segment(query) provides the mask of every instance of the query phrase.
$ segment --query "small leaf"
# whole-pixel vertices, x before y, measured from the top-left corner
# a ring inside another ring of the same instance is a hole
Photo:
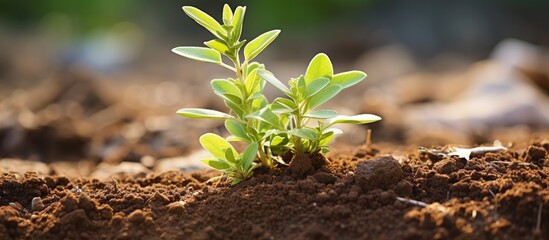
[[[249,73],[245,80],[245,85],[248,95],[252,95],[256,93],[259,93],[261,88],[261,83],[260,85],[262,78],[258,75],[257,74],[257,69],[255,69],[250,73]]]
[[[229,148],[225,149],[225,160],[227,160],[227,162],[234,163],[237,167],[239,164],[239,163],[236,158],[236,153]]]
[[[243,152],[241,156],[242,166],[243,164],[243,170],[246,171],[251,168],[253,162],[258,152],[258,144],[254,142],[248,145]]]
[[[264,80],[270,83],[275,87],[283,92],[287,94],[290,94],[290,90],[280,81],[270,72],[266,70],[259,70],[258,73]]]
[[[214,50],[215,50],[220,53],[230,57],[231,54],[229,49],[223,41],[218,39],[215,39],[210,41],[204,42],[204,44]]]
[[[191,118],[204,118],[225,119],[231,119],[234,117],[230,115],[225,113],[214,110],[198,108],[184,108],[177,111],[177,114],[183,116]]]
[[[319,53],[312,59],[306,71],[305,78],[306,83],[308,84],[314,80],[320,78],[324,77],[325,78],[331,79],[333,74],[333,68],[331,62],[329,58],[326,54],[323,53]]]
[[[217,170],[223,171],[228,169],[231,167],[229,163],[223,160],[210,158],[206,158],[208,159],[202,159],[201,161],[205,164]]]
[[[231,9],[229,5],[227,4],[225,4],[223,10],[223,15],[222,13],[223,19],[223,23],[226,25],[230,25],[233,17],[233,14]]]
[[[207,134],[202,135],[199,140],[204,149],[205,149],[211,153],[214,157],[221,159],[225,159],[225,153],[226,149],[231,149],[236,157],[237,153],[236,151],[226,140],[219,136],[215,134],[209,133],[205,133]]]
[[[331,110],[317,110],[315,111],[311,111],[304,115],[305,117],[317,119],[327,119],[332,118],[337,116],[339,114],[335,111]]]
[[[282,113],[290,113],[298,109],[297,108],[297,107],[293,101],[289,99],[285,98],[276,98],[271,105],[271,110],[272,108],[273,112]]]
[[[309,103],[309,109],[313,109],[321,105],[335,96],[342,90],[342,87],[338,85],[329,85],[310,98]]]
[[[229,98],[236,103],[241,103],[242,101],[242,93],[241,93],[239,88],[232,82],[224,79],[215,79],[211,81],[211,85],[213,89],[216,94],[227,95],[231,95],[237,98],[238,99]]]
[[[362,81],[367,76],[364,72],[358,71],[347,71],[349,72],[345,72],[337,74],[332,77],[331,84],[335,84],[340,85],[344,89],[348,88]]]
[[[244,51],[245,61],[250,61],[254,58],[262,51],[277,37],[280,32],[280,30],[273,30],[262,34],[251,41],[245,46]]]
[[[304,139],[315,140],[318,138],[318,134],[315,130],[308,128],[302,128],[298,129],[293,129],[289,131],[290,134]]]
[[[251,114],[247,116],[264,122],[269,124],[277,128],[281,128],[280,120],[278,116],[269,108],[268,107],[264,107],[264,108],[257,112]]]
[[[229,119],[225,121],[225,126],[228,131],[233,135],[245,141],[250,142],[251,140],[247,133],[246,128],[246,126],[242,123],[236,120],[232,119]]]
[[[206,13],[194,7],[188,6],[184,6],[183,9],[186,14],[213,34],[217,37],[221,39],[222,39],[226,36],[226,32],[220,24],[213,18]]]
[[[235,42],[239,40],[242,32],[243,21],[245,13],[246,7],[242,7],[241,6],[237,7],[234,13],[233,18],[231,24],[234,27],[232,36],[231,37],[231,42]]]
[[[177,47],[171,50],[173,52],[181,56],[195,60],[204,62],[208,62],[220,64],[222,62],[220,53],[217,51],[209,48],[199,47]]]
[[[329,125],[332,125],[338,123],[359,124],[365,124],[375,122],[381,120],[381,117],[371,114],[359,114],[361,115],[348,116],[344,115],[340,115],[329,120]]]
[[[240,106],[229,100],[224,98],[225,99],[225,103],[239,118],[243,118],[245,113],[244,112],[244,111]]]
[[[306,87],[306,93],[304,97],[307,98],[312,97],[329,84],[330,84],[330,80],[327,78],[319,78],[310,82]]]

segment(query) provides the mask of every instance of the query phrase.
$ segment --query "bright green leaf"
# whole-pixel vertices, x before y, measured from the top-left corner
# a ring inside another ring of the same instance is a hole
[[[306,93],[304,97],[304,98],[308,98],[313,96],[323,89],[324,88],[329,84],[330,84],[330,80],[327,78],[319,78],[310,82],[306,87]]]
[[[333,68],[331,62],[329,58],[326,54],[323,53],[319,53],[312,59],[306,71],[305,78],[306,83],[308,84],[314,80],[320,78],[324,77],[325,78],[331,79],[333,74]]]
[[[308,128],[303,128],[297,129],[297,128],[289,131],[289,134],[305,139],[314,140],[318,139],[318,134],[315,130]]]
[[[237,153],[236,151],[226,140],[219,136],[215,134],[209,133],[205,133],[207,134],[202,135],[199,140],[204,149],[208,150],[214,157],[221,159],[225,159],[225,153],[226,149],[231,149],[236,157]]]
[[[304,115],[305,117],[317,119],[327,119],[332,118],[337,116],[339,114],[335,111],[331,110],[317,110],[315,111],[311,111]]]
[[[358,71],[347,71],[349,72],[345,72],[337,74],[332,77],[331,84],[335,84],[340,85],[344,89],[348,88],[358,83],[368,76],[364,72]]]
[[[248,135],[246,129],[246,127],[243,123],[233,119],[229,119],[225,121],[225,126],[228,131],[233,135],[245,141],[249,142],[251,141],[249,136]]]
[[[344,115],[340,115],[329,120],[329,125],[332,125],[338,123],[359,124],[365,124],[375,122],[381,120],[381,117],[371,114],[359,114],[361,115],[348,116]]]
[[[273,112],[282,113],[290,113],[298,109],[297,108],[297,107],[293,101],[289,99],[285,98],[276,98],[271,105]]]
[[[213,110],[208,109],[196,108],[184,108],[177,111],[177,114],[183,116],[191,118],[204,118],[225,119],[229,119],[233,118],[231,115],[221,112]]]
[[[231,37],[231,42],[235,42],[239,40],[242,32],[242,28],[246,7],[242,7],[241,6],[237,7],[234,13],[231,25],[234,27],[232,36]]]
[[[223,171],[228,169],[231,167],[229,163],[223,160],[219,159],[208,158],[206,159],[202,159],[201,161],[207,165],[217,170]]]
[[[329,85],[310,98],[309,103],[309,109],[311,110],[321,105],[335,96],[342,90],[342,87],[338,85]]]
[[[270,83],[275,87],[285,93],[288,94],[290,93],[290,90],[279,80],[270,72],[266,70],[259,70],[258,73],[263,79]]]
[[[237,167],[240,163],[237,160],[236,156],[236,152],[229,148],[225,149],[225,160],[227,160],[227,162],[234,163]]]
[[[242,101],[242,93],[241,93],[239,88],[232,82],[224,79],[215,79],[211,81],[211,85],[214,90],[216,94],[226,95],[230,95],[236,97],[236,99],[232,98],[229,97],[231,96],[226,96],[228,97],[233,101],[235,101],[235,103],[241,103]]]
[[[172,53],[173,52],[181,56],[195,60],[205,62],[217,63],[218,64],[222,63],[221,56],[221,54],[217,51],[209,48],[199,47],[177,47],[172,49]]]
[[[185,13],[199,24],[205,28],[217,37],[221,39],[225,38],[227,34],[226,33],[225,29],[213,18],[206,13],[194,7],[188,6],[184,6],[183,9]]]
[[[233,14],[231,9],[229,5],[227,4],[225,4],[223,10],[223,15],[222,13],[223,19],[223,23],[226,25],[230,25],[233,17]]]
[[[252,95],[259,92],[261,89],[261,78],[258,74],[257,76],[257,69],[255,69],[250,73],[249,73],[245,80],[245,85],[248,95]]]
[[[250,61],[254,58],[262,51],[277,37],[280,32],[280,30],[273,30],[262,34],[248,43],[245,47],[244,50],[245,61]]]
[[[277,128],[281,128],[280,120],[278,116],[271,109],[267,107],[264,107],[264,108],[257,112],[255,112],[247,116],[264,122],[269,124]]]
[[[231,54],[229,49],[223,41],[218,39],[215,39],[210,41],[204,42],[205,45],[218,52],[227,56],[231,56],[229,55]]]
[[[258,152],[258,144],[254,142],[255,143],[251,143],[246,147],[241,156],[241,159],[244,171],[247,171],[251,167],[254,160]]]

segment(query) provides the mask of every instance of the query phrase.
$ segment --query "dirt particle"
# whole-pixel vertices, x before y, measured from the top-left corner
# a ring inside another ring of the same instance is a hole
[[[296,177],[299,177],[310,174],[314,171],[314,169],[311,158],[308,154],[300,153],[296,153],[292,159],[289,165],[289,171],[290,169],[292,175]]]
[[[525,153],[526,153],[526,155],[524,159],[525,162],[529,162],[534,164],[540,167],[543,167],[545,162],[547,159],[546,155],[547,155],[545,148],[538,146],[534,145],[530,145],[527,149]]]
[[[403,173],[399,163],[393,157],[389,156],[385,156],[372,160],[360,161],[358,164],[356,169],[355,180],[358,185],[362,187],[363,190],[367,191],[378,188],[384,189],[399,182],[403,177]]]
[[[437,173],[444,174],[449,174],[458,170],[458,168],[454,159],[452,158],[446,158],[434,164],[433,168]]]
[[[146,218],[145,214],[141,209],[140,211],[139,209],[134,211],[128,215],[128,221],[134,223],[140,223],[144,222]]]
[[[88,211],[96,209],[95,208],[96,203],[87,195],[85,194],[81,194],[79,198],[79,207],[83,209]]]
[[[332,184],[336,182],[337,178],[331,174],[330,173],[322,172],[317,172],[319,173],[315,173],[313,176],[316,180],[317,181],[320,183],[328,184]]]

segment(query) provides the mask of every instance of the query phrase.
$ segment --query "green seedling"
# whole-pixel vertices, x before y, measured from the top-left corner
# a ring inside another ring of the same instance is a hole
[[[335,96],[344,89],[352,86],[363,80],[367,76],[363,72],[355,71],[333,74],[332,64],[326,54],[319,54],[313,58],[304,75],[289,81],[289,87],[280,82],[272,73],[266,70],[264,65],[251,61],[261,52],[278,36],[280,30],[272,30],[261,35],[250,41],[240,40],[246,8],[239,6],[234,11],[226,4],[223,9],[222,24],[197,8],[187,6],[183,7],[184,12],[190,17],[213,34],[217,38],[203,43],[208,47],[177,47],[172,50],[176,54],[195,60],[216,64],[235,72],[234,78],[212,80],[211,85],[215,94],[223,99],[230,112],[226,113],[209,109],[195,108],[184,108],[179,110],[177,114],[191,118],[209,118],[225,120],[225,127],[231,135],[226,139],[214,134],[209,133],[202,136],[199,141],[214,157],[202,161],[211,167],[221,171],[236,184],[252,175],[252,170],[259,166],[254,160],[257,156],[260,160],[261,165],[272,168],[276,166],[275,161],[288,152],[313,154],[330,151],[328,145],[341,130],[332,127],[336,123],[364,124],[379,121],[380,117],[370,114],[350,116],[339,115],[334,110],[322,110],[316,109]],[[263,93],[267,81],[285,94],[288,98],[277,98],[271,104]],[[248,145],[241,155],[227,141],[246,141]],[[230,64],[224,62],[224,57]],[[243,49],[243,54],[239,51]]]
[[[254,162],[258,149],[257,143],[252,143],[248,145],[241,155],[237,153],[237,152],[231,144],[223,138],[215,134],[207,133],[200,137],[200,142],[203,147],[212,154],[213,158],[204,159],[201,161],[209,166],[224,173],[225,176],[231,179],[233,184],[235,184],[249,177],[253,174],[253,169],[260,165]]]
[[[265,68],[263,64],[251,61],[261,52],[278,36],[280,30],[273,30],[260,35],[248,43],[244,40],[240,40],[246,7],[237,7],[233,13],[230,7],[226,4],[223,9],[222,25],[207,14],[196,8],[188,6],[182,7],[185,13],[213,34],[217,38],[203,43],[209,48],[201,47],[177,47],[171,50],[175,53],[188,58],[200,61],[218,64],[234,72],[236,78],[215,79],[210,82],[215,94],[221,98],[232,112],[228,114],[208,109],[192,108],[181,109],[176,113],[191,118],[210,118],[225,119],[225,126],[232,135],[228,140],[244,141],[250,143],[257,143],[259,156],[264,166],[274,167],[271,155],[266,152],[264,137],[265,132],[269,130],[266,125],[255,119],[246,117],[252,113],[258,111],[268,104],[267,100],[263,93],[265,82],[257,75],[257,71]],[[223,62],[222,56],[226,57],[234,66],[231,66]],[[243,47],[244,62],[240,60],[240,51]]]
[[[351,116],[339,115],[335,110],[317,110],[318,107],[334,97],[344,89],[348,88],[362,81],[367,75],[362,71],[350,71],[337,74],[333,74],[332,63],[327,55],[320,53],[312,59],[306,71],[305,75],[289,80],[289,89],[271,73],[265,70],[261,70],[257,73],[265,80],[270,83],[289,97],[287,98],[276,98],[270,106],[270,110],[278,117],[284,131],[276,137],[287,138],[290,144],[280,145],[282,139],[276,140],[274,145],[271,141],[271,146],[278,149],[274,151],[287,150],[313,154],[321,151],[325,153],[329,151],[328,145],[336,134],[341,133],[341,129],[333,128],[333,125],[339,123],[362,124],[371,123],[382,119],[378,116],[370,114],[363,114]]]

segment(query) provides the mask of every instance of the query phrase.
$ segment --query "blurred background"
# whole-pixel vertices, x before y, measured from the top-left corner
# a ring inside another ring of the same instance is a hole
[[[107,171],[161,171],[174,168],[191,170],[202,167],[197,161],[203,152],[199,151],[198,136],[206,132],[224,133],[223,122],[185,119],[174,114],[181,107],[204,107],[225,111],[226,107],[210,90],[209,81],[214,78],[231,76],[231,72],[217,66],[185,59],[169,52],[175,46],[200,46],[212,36],[184,14],[180,7],[187,5],[198,7],[220,21],[223,1],[188,1],[102,0],[90,1],[46,0],[31,3],[20,1],[1,1],[0,6],[0,160],[0,168],[5,170],[18,164],[53,173],[62,171],[67,175],[101,177]],[[310,0],[298,1],[263,0],[259,1],[228,1],[231,7],[247,5],[243,38],[250,40],[267,30],[282,29],[282,34],[257,58],[282,81],[303,74],[311,58],[318,52],[326,52],[331,58],[336,72],[358,69],[367,73],[368,78],[325,105],[344,114],[375,113],[385,118],[380,123],[363,126],[340,126],[347,132],[337,140],[339,144],[361,145],[368,129],[373,129],[373,141],[415,145],[478,144],[498,139],[515,143],[524,142],[549,130],[549,2],[544,0],[450,1]],[[277,93],[269,87],[267,95],[274,98]],[[112,167],[125,165],[123,170]]]

